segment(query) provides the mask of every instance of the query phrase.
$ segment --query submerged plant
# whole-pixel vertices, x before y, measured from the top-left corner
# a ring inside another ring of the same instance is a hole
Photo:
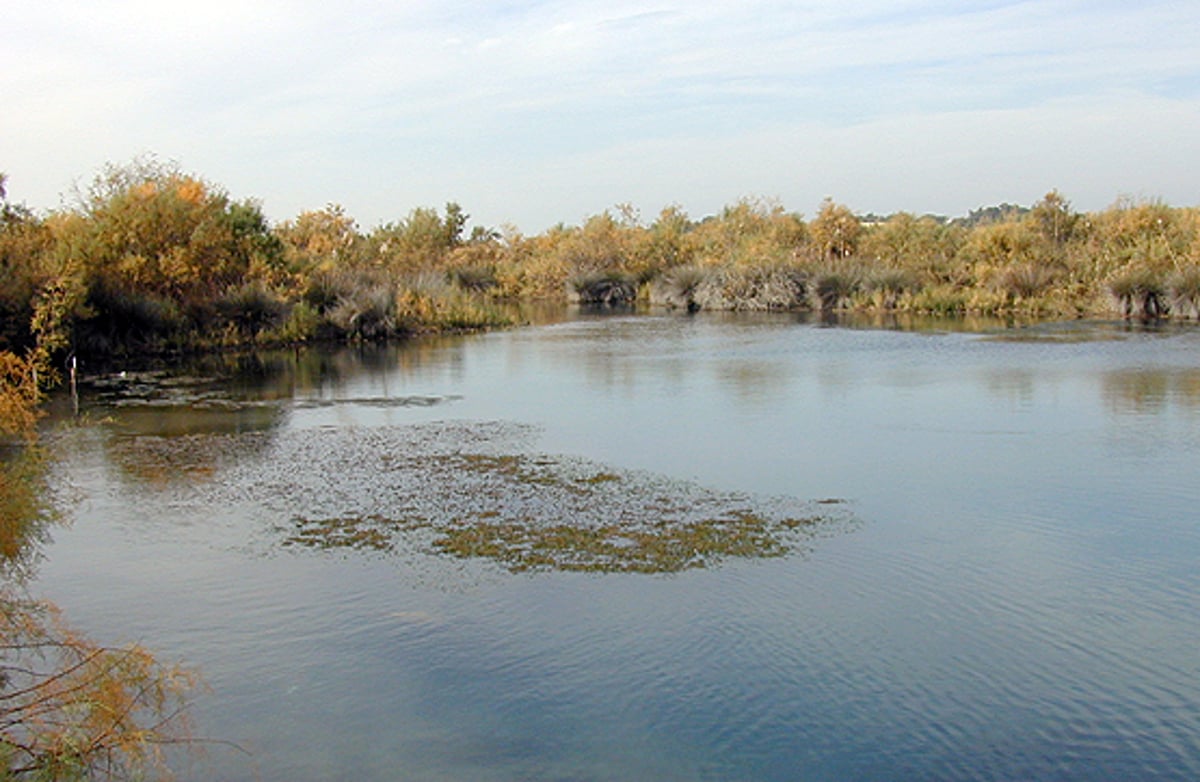
[[[458,557],[481,557],[495,560],[512,572],[543,569],[592,572],[672,573],[711,565],[732,557],[754,558],[782,556],[791,550],[780,533],[819,523],[817,518],[772,521],[746,510],[734,510],[722,517],[691,522],[642,526],[618,524],[591,527],[562,524],[547,526],[481,520],[473,524],[447,527],[433,543],[437,550]]]

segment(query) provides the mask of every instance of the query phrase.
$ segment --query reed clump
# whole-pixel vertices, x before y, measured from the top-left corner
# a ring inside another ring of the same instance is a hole
[[[1200,319],[1200,265],[1191,265],[1173,273],[1167,280],[1171,312],[1183,318]]]
[[[1125,318],[1157,319],[1167,312],[1166,294],[1167,288],[1160,273],[1145,267],[1126,270],[1115,276],[1108,284],[1112,296]]]
[[[714,267],[706,269],[702,279],[697,282],[686,299],[689,309],[748,311],[793,310],[804,306],[808,288],[808,276],[798,266],[787,264],[766,263],[762,264],[742,264],[726,267]]]
[[[607,306],[629,305],[637,299],[637,287],[635,279],[629,274],[616,271],[600,271],[582,275],[571,280],[569,284],[568,300],[574,303]]]

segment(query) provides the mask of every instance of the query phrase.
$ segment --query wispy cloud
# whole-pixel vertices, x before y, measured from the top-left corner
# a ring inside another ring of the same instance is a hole
[[[260,196],[278,218],[337,199],[366,222],[393,218],[412,206],[449,198],[485,204],[486,218],[540,225],[580,215],[555,209],[542,192],[571,193],[572,210],[605,208],[610,190],[625,189],[619,200],[648,199],[678,187],[667,199],[687,202],[701,189],[734,198],[747,191],[807,198],[848,181],[872,209],[918,208],[891,185],[889,172],[907,166],[919,171],[921,189],[949,194],[942,209],[965,209],[996,198],[1015,158],[1042,159],[1037,131],[1107,149],[1093,131],[1152,107],[1156,123],[1186,122],[1200,103],[1200,8],[1177,2],[860,2],[664,2],[402,3],[382,10],[374,3],[213,2],[183,7],[155,2],[46,2],[9,9],[0,40],[11,66],[0,74],[6,109],[0,119],[0,169],[10,171],[12,195],[45,207],[76,176],[151,149],[245,194]],[[1154,191],[1174,200],[1197,201],[1175,175],[1195,148],[1177,126],[1158,127],[1151,134],[1180,136],[1175,165],[1164,170],[1143,154],[1140,169],[1098,153],[1082,158],[1091,175],[1074,174],[1081,186]],[[912,137],[897,145],[897,127],[933,133],[946,126],[977,127],[988,138],[964,162]],[[854,153],[838,153],[838,167],[812,166],[805,190],[794,183],[793,160],[828,158],[853,138]],[[1014,120],[1008,137],[986,131],[998,116]],[[1075,200],[1111,199],[1117,192],[1086,193]],[[757,162],[734,165],[749,145]],[[628,151],[640,149],[655,157],[632,161]],[[661,160],[675,160],[669,182]]]

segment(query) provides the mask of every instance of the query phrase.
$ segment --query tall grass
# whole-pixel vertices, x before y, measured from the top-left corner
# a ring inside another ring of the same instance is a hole
[[[327,312],[329,321],[345,336],[352,339],[371,340],[382,339],[395,335],[397,322],[397,304],[395,292],[390,284],[364,284],[341,295],[334,306]]]
[[[743,265],[711,268],[696,286],[691,297],[692,308],[717,310],[753,311],[776,310],[789,310],[803,307],[808,287],[807,276],[798,268],[794,266],[771,264],[767,265]]]
[[[1167,285],[1170,295],[1171,312],[1185,318],[1200,319],[1200,265],[1194,265],[1179,270],[1172,274],[1168,280]]]
[[[685,309],[690,312],[698,311],[701,307],[696,298],[697,293],[708,277],[708,273],[698,266],[677,266],[668,270],[651,286],[650,295],[651,302],[673,308]]]
[[[215,302],[217,311],[227,321],[234,326],[242,337],[254,339],[262,332],[280,325],[287,308],[283,298],[260,282],[251,282],[233,288]]]
[[[636,300],[637,292],[637,284],[633,277],[625,273],[614,271],[591,272],[574,278],[569,283],[568,299],[574,303],[610,306],[629,304]]]
[[[1107,285],[1119,309],[1125,318],[1156,319],[1162,317],[1166,312],[1166,288],[1160,274],[1145,268],[1134,268],[1117,275]]]
[[[854,296],[864,288],[865,276],[863,268],[853,263],[833,261],[819,266],[813,271],[810,280],[809,296],[812,308],[825,312],[847,307]]]

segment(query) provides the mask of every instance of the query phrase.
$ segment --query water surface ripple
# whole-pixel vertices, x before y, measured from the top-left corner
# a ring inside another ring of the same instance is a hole
[[[588,317],[547,326],[383,348],[289,353],[104,379],[83,387],[80,418],[54,436],[61,454],[54,475],[76,501],[40,566],[40,589],[102,641],[134,640],[199,665],[213,690],[195,708],[202,733],[238,741],[253,754],[214,752],[183,769],[183,779],[778,780],[805,779],[1083,780],[1200,778],[1200,480],[1200,331],[1085,322],[966,334],[947,322],[907,331],[812,323],[786,315]],[[760,549],[703,549],[712,528],[688,527],[691,539],[651,538],[671,567],[644,570],[556,565],[619,561],[640,530],[725,519],[716,536],[747,535]],[[598,539],[570,534],[570,527],[603,531]],[[788,526],[787,519],[823,518],[823,523]],[[527,558],[548,548],[563,558]]]

